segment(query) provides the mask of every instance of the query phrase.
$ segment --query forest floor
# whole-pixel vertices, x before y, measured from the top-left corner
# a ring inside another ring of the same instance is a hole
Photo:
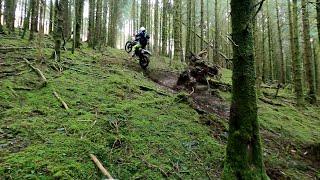
[[[149,69],[145,72],[141,70],[136,60],[132,59],[124,51],[108,48],[98,52],[84,47],[73,54],[68,51],[62,52],[62,61],[58,63],[50,59],[53,49],[52,40],[36,41],[32,44],[15,37],[0,37],[0,179],[35,179],[39,178],[88,179],[98,179],[103,177],[90,158],[89,154],[95,154],[115,179],[158,179],[162,178],[179,179],[219,179],[222,171],[227,137],[228,119],[231,93],[216,90],[209,93],[204,86],[191,90],[177,90],[176,83],[179,74],[185,67],[175,62],[169,67],[169,59],[161,57],[153,57]],[[316,179],[320,177],[320,107],[310,106],[297,109],[294,105],[293,92],[288,88],[280,89],[277,99],[272,97],[276,90],[264,87],[259,94],[259,119],[263,144],[263,154],[268,175],[273,179]],[[231,84],[232,71],[223,69],[221,81]],[[47,80],[46,84],[27,63],[26,58],[34,67],[39,68]],[[64,109],[60,101],[54,96],[55,91],[68,106],[69,110]],[[31,47],[22,49],[17,47]]]

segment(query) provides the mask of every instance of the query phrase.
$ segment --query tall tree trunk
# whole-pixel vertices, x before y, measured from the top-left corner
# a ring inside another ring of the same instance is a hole
[[[318,36],[318,42],[320,46],[320,0],[317,0],[316,2],[316,6],[317,18],[317,22]]]
[[[293,21],[292,19],[293,25],[293,39],[294,47],[293,45],[294,51],[293,49],[294,54],[293,58],[294,80],[294,84],[296,96],[297,105],[300,106],[302,106],[304,102],[303,97],[303,93],[302,74],[302,61],[300,56],[299,43],[299,38],[298,19],[298,13],[297,0],[293,0]]]
[[[219,4],[219,0],[215,0],[215,34],[214,49],[215,47],[214,54],[215,62],[219,64],[220,63],[218,51],[219,49],[219,30],[220,32],[219,23],[219,12],[218,8]]]
[[[232,100],[229,124],[229,133],[223,177],[225,179],[268,179],[264,169],[262,151],[259,130],[259,126],[257,114],[257,101],[255,85],[255,74],[253,50],[252,18],[255,12],[253,0],[231,0],[232,35],[233,40],[238,46],[234,46],[234,54],[233,61],[234,65],[233,74],[233,79]]]
[[[273,48],[273,34],[271,24],[271,19],[269,5],[269,1],[266,2],[267,8],[267,17],[268,23],[267,21],[268,37],[268,47],[269,53],[268,55],[269,59],[269,63],[268,70],[269,74],[268,77],[271,82],[273,82],[274,78],[274,75],[273,70],[274,72],[273,63],[273,57],[274,53]]]
[[[282,39],[282,33],[280,21],[280,16],[278,0],[276,0],[276,4],[277,18],[278,37],[278,41],[280,49],[279,48],[280,52],[280,62],[281,66],[280,75],[280,83],[281,83],[285,84],[286,82],[286,72],[284,58],[283,44]]]
[[[191,38],[193,41],[191,42],[193,46],[192,45],[192,50],[194,53],[197,52],[197,44],[196,42],[197,38],[196,31],[197,33],[196,22],[196,2],[194,1],[192,1],[192,5],[191,9],[192,9],[191,13],[192,19],[192,25],[193,33],[191,37]]]
[[[201,50],[205,49],[204,48],[203,42],[204,40],[204,0],[200,0],[200,37],[201,35],[200,46]]]
[[[140,19],[140,27],[147,27],[147,13],[148,9],[147,6],[148,0],[141,0],[141,4]]]
[[[290,64],[289,68],[287,68],[287,71],[291,70],[290,71],[290,76],[288,76],[292,81],[292,73],[293,67],[292,69],[293,63],[293,62],[295,59],[295,55],[294,38],[293,23],[291,0],[287,0],[288,12],[289,29],[290,39],[290,46],[291,58],[287,58],[290,60],[287,63],[287,65]]]
[[[9,33],[14,33],[15,29],[14,31],[15,14],[15,11],[17,2],[16,1],[18,0],[5,0],[5,9],[4,7],[5,13],[5,18],[6,26],[7,28]]]
[[[132,28],[133,26],[132,30],[131,35],[135,34],[136,28],[136,0],[133,0],[132,5],[131,13],[132,21]]]
[[[88,32],[88,41],[89,47],[94,47],[94,42],[95,36],[94,38],[95,22],[94,24],[95,18],[95,0],[89,0],[89,15]]]
[[[162,14],[162,55],[167,56],[167,47],[168,31],[168,8],[169,0],[162,0],[163,5]]]
[[[38,8],[39,2],[39,0],[31,0],[31,27],[29,39],[30,41],[34,39],[34,33],[36,33],[38,29],[37,30],[38,22],[38,12],[39,6]]]
[[[101,48],[100,44],[101,46],[101,31],[102,23],[101,19],[102,15],[102,0],[97,0],[96,9],[96,13],[95,30],[95,38],[94,47],[98,47],[99,50]]]
[[[69,5],[69,0],[61,0],[61,2],[63,10],[63,33],[64,39],[67,39],[69,37],[70,33],[70,28],[72,27],[69,27],[69,7],[68,9]]]
[[[81,44],[81,31],[83,15],[83,9],[84,1],[82,0],[76,0],[76,5],[75,9],[76,13],[75,12],[76,16],[76,20],[75,18],[76,22],[74,23],[76,23],[75,28],[75,48],[80,48]]]
[[[0,34],[5,33],[3,31],[3,27],[1,19],[2,15],[2,0],[0,0]]]
[[[158,42],[159,40],[158,36],[159,34],[159,0],[156,0],[155,3],[154,18],[154,48],[155,54],[157,54],[158,56],[159,50]]]
[[[107,32],[107,28],[108,12],[108,0],[104,0],[103,11],[103,16],[102,31],[102,39],[101,37],[102,41],[101,43],[104,47],[106,44]]]
[[[53,0],[50,0],[50,7],[49,22],[49,34],[52,34],[53,30],[54,22],[54,9]]]
[[[31,13],[31,8],[32,10],[31,6],[32,0],[29,0],[28,5],[29,3],[28,7],[27,14],[24,20],[23,30],[21,38],[24,39],[25,35],[27,30],[29,30],[30,19]]]
[[[109,0],[110,4],[109,6],[111,10],[110,13],[108,32],[108,46],[115,48],[117,44],[116,45],[117,39],[116,40],[117,35],[117,24],[118,26],[117,20],[118,22],[119,5],[118,0]]]
[[[265,14],[263,9],[262,12],[262,71],[263,71],[262,75],[262,79],[264,83],[266,83],[268,79],[268,65],[266,57],[266,27],[265,18],[266,20]]]
[[[187,27],[186,42],[186,54],[185,52],[186,57],[187,59],[187,57],[192,50],[191,49],[191,25],[192,21],[191,23],[192,18],[191,14],[192,10],[192,0],[187,0]]]
[[[61,59],[61,46],[63,30],[63,11],[61,0],[60,2],[56,1],[55,2],[55,21],[54,36],[53,34],[55,45],[55,50],[53,54],[53,57],[57,59],[59,62]]]
[[[303,29],[304,49],[304,60],[308,85],[309,90],[308,95],[308,100],[309,100],[311,104],[313,104],[317,103],[316,93],[315,80],[314,67],[314,63],[312,55],[312,49],[310,39],[311,39],[310,34],[309,14],[306,0],[303,0],[301,1],[302,5],[302,17]]]
[[[181,0],[175,0],[174,3],[174,13],[173,18],[174,24],[173,22],[174,40],[174,60],[183,62],[183,60],[181,56],[181,18],[180,20],[181,12]]]

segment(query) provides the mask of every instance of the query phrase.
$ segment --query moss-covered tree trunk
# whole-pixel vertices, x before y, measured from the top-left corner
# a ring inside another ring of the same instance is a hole
[[[62,10],[63,10],[61,2],[55,1],[55,18],[56,18],[55,22],[54,34],[53,34],[55,45],[53,56],[54,57],[59,61],[60,61],[61,57],[61,46],[63,30],[63,14]]]
[[[308,13],[308,10],[307,1],[305,0],[301,0],[302,6],[302,21],[303,25],[304,53],[304,59],[306,74],[308,85],[309,90],[308,93],[308,99],[311,104],[315,104],[317,102],[316,93],[315,80],[314,67],[314,63],[312,55],[312,49],[310,39],[311,39],[310,34],[309,11]]]
[[[95,0],[89,0],[89,14],[88,31],[88,35],[87,40],[88,38],[88,43],[89,47],[93,47],[94,45],[94,36],[95,32],[94,34],[95,26],[94,22],[95,20]]]
[[[83,11],[84,1],[82,0],[76,0],[76,5],[75,9],[76,13],[75,11],[76,16],[75,21],[76,19],[75,26],[75,48],[80,48],[81,44],[81,31],[83,15]]]
[[[162,40],[161,38],[162,42],[162,48],[161,53],[163,56],[167,56],[167,47],[168,31],[168,16],[167,12],[168,14],[167,7],[168,9],[169,0],[162,0],[163,5],[162,14]]]
[[[63,17],[62,15],[63,19],[63,33],[64,39],[68,39],[69,35],[70,35],[70,31],[71,27],[68,25],[70,25],[69,22],[70,21],[69,16],[69,0],[60,0],[62,5]]]
[[[316,73],[315,78],[316,76],[317,92],[318,96],[320,96],[320,71],[319,73],[320,69],[320,66],[319,57],[318,57],[320,54],[315,53],[315,61]],[[316,3],[317,22],[318,38],[318,45],[317,52],[319,52],[320,50],[320,0],[317,0]]]
[[[116,40],[117,34],[117,28],[118,22],[117,24],[119,13],[119,2],[116,0],[110,0],[110,6],[109,4],[110,10],[110,14],[108,32],[108,46],[115,48],[116,46],[117,38]]]
[[[174,11],[173,20],[174,42],[174,60],[179,61],[183,61],[181,57],[181,50],[182,52],[181,45],[181,18],[180,20],[181,12],[181,0],[175,0],[174,3]]]
[[[274,61],[273,57],[274,53],[273,48],[274,48],[273,41],[273,36],[272,25],[270,12],[269,5],[269,1],[266,2],[267,12],[267,20],[268,38],[268,55],[269,59],[268,72],[268,80],[272,82],[273,82],[274,78],[274,69],[273,64],[274,66],[273,59]]]
[[[239,46],[234,46],[233,66],[233,79],[232,100],[229,124],[229,132],[225,163],[224,167],[223,178],[227,180],[232,179],[250,180],[255,179],[259,180],[268,178],[264,169],[261,142],[260,141],[259,126],[257,114],[257,101],[255,85],[255,72],[253,50],[253,45],[252,20],[255,11],[253,0],[231,0],[231,7],[232,29],[232,35],[233,41]]]
[[[98,47],[100,50],[101,40],[101,35],[102,19],[102,0],[97,0],[96,9],[96,13],[95,30],[95,34],[94,47]]]
[[[38,29],[37,30],[38,22],[38,10],[39,0],[31,0],[31,27],[29,39],[30,41],[34,39],[34,33],[36,33]]]
[[[50,7],[49,22],[49,34],[52,34],[53,30],[54,22],[54,9],[53,0],[50,0]]]
[[[292,69],[293,63],[292,63],[295,58],[294,59],[295,54],[294,49],[294,35],[293,28],[292,11],[291,0],[287,0],[288,15],[288,19],[289,23],[288,22],[289,27],[290,43],[290,58],[287,58],[287,72],[291,72],[287,75],[288,80],[292,81]]]
[[[276,0],[276,8],[277,20],[278,36],[279,49],[280,61],[280,83],[286,84],[286,75],[285,77],[286,71],[285,67],[284,54],[282,36],[282,32],[280,18],[279,5],[278,0]]]
[[[264,9],[262,9],[262,39],[262,69],[263,73],[262,71],[262,81],[265,82],[268,80],[268,65],[266,55],[266,27],[265,18],[266,18],[265,16]]]
[[[101,45],[105,46],[106,45],[107,33],[107,28],[108,12],[108,0],[104,0],[103,5],[103,18],[102,23],[101,42],[102,40]]]
[[[298,18],[298,13],[297,0],[293,0],[292,8],[292,15],[293,19],[292,20],[293,40],[293,45],[294,51],[293,49],[294,54],[293,59],[293,64],[294,84],[297,104],[298,106],[302,106],[304,102],[303,97],[303,93],[302,74],[302,61],[300,56],[299,43],[299,37]]]
[[[220,64],[218,51],[219,49],[219,40],[220,42],[219,34],[220,30],[219,25],[219,10],[218,8],[219,4],[219,0],[215,0],[215,36],[214,47],[215,49],[213,53],[214,53],[215,64],[216,63]]]
[[[131,35],[135,34],[136,28],[136,0],[133,0],[132,3],[131,13],[132,21],[132,30]]]
[[[191,13],[192,21],[191,19],[192,23],[192,26],[191,24],[193,31],[191,38],[192,40],[191,42],[192,46],[192,50],[193,52],[197,52],[197,45],[196,41],[197,37],[196,34],[197,31],[195,30],[197,29],[196,26],[196,2],[194,1],[192,1]]]
[[[200,37],[201,35],[200,40],[201,38],[200,43],[200,49],[203,50],[204,48],[204,43],[203,45],[204,41],[204,0],[200,0]]]
[[[316,2],[316,6],[317,18],[317,22],[318,36],[318,42],[320,46],[320,0],[317,0]]]
[[[31,1],[33,0],[30,0],[29,3],[27,11],[27,14],[25,18],[24,17],[23,31],[21,37],[23,40],[27,31],[28,30],[29,30],[30,19],[31,13]]]
[[[5,0],[5,9],[4,7],[5,15],[5,20],[7,29],[9,33],[10,35],[10,33],[14,33],[14,28],[15,16],[16,2],[17,4],[16,0]]]
[[[187,59],[188,54],[192,51],[191,48],[191,27],[192,21],[191,23],[192,17],[191,18],[192,6],[192,0],[187,0],[187,25],[186,42],[186,49],[185,54]]]
[[[140,27],[147,27],[147,13],[148,9],[147,6],[148,0],[141,0],[141,4],[140,17]]]

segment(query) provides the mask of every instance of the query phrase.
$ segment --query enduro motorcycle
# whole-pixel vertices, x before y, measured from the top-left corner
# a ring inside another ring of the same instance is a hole
[[[139,65],[140,65],[142,69],[146,70],[148,66],[150,61],[149,56],[153,55],[148,50],[140,48],[140,49],[135,52],[135,57],[136,55],[139,59]],[[131,41],[127,41],[125,45],[125,51],[128,53],[130,53],[135,45],[139,42],[135,41],[135,36],[133,36]]]

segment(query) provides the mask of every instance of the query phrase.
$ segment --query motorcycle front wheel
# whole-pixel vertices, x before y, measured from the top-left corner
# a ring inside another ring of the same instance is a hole
[[[133,46],[131,41],[128,41],[127,43],[126,41],[125,50],[128,54],[129,53],[132,51]]]

